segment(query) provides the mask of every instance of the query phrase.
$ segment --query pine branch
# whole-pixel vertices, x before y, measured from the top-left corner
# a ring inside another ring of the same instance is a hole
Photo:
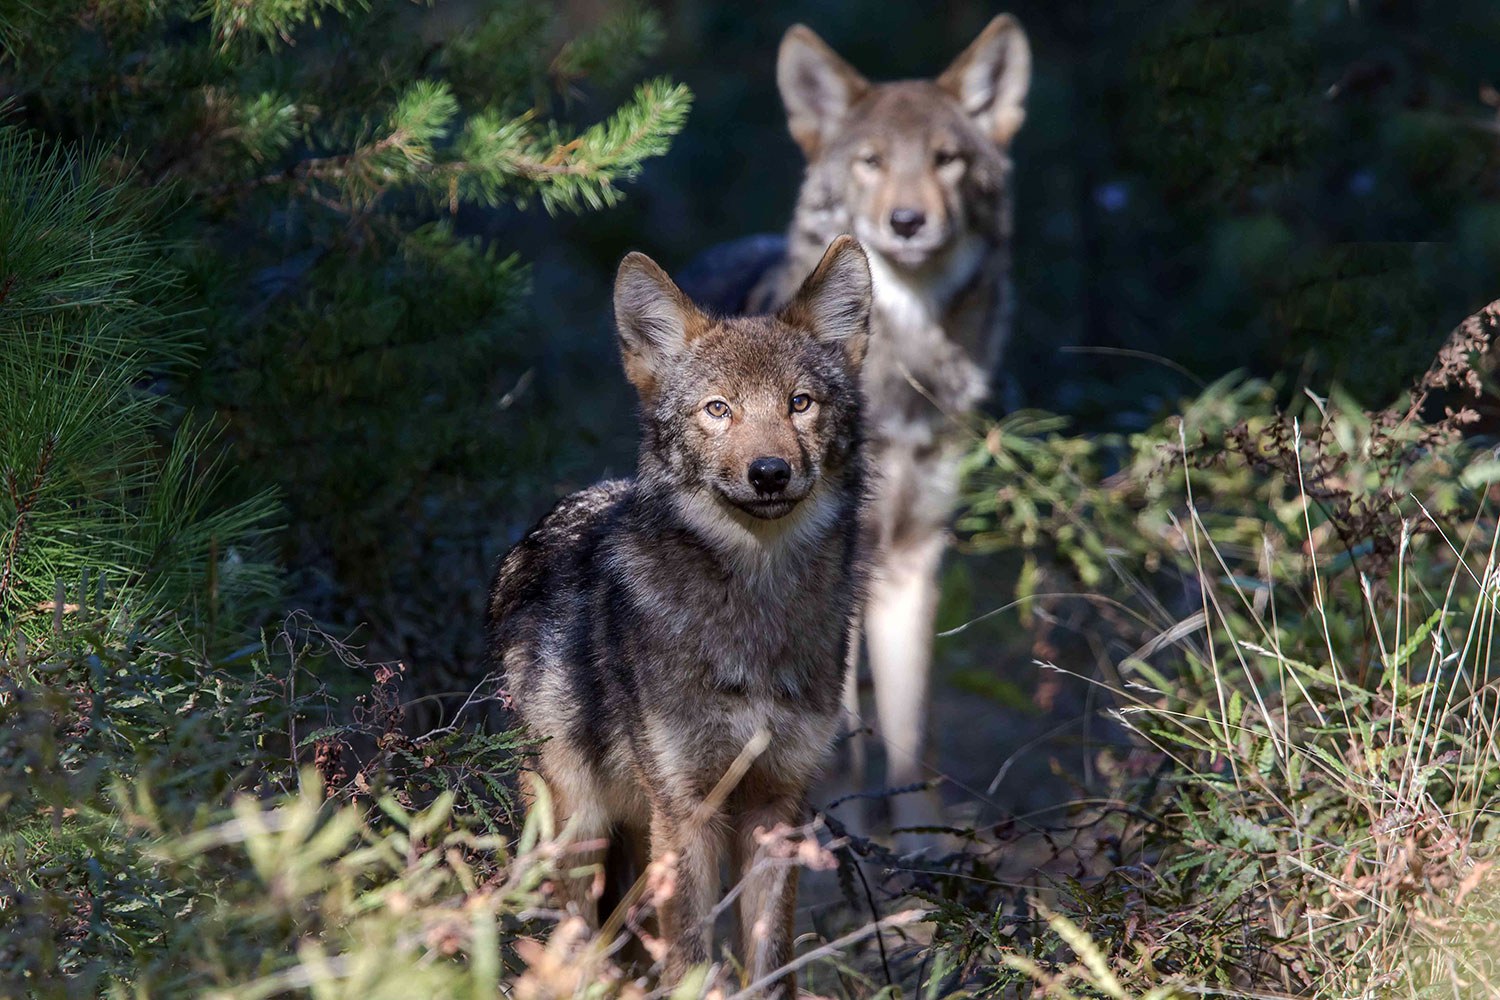
[[[665,37],[659,13],[650,8],[632,2],[605,19],[591,31],[569,40],[554,57],[548,69],[549,74],[560,88],[585,78],[607,87],[634,71],[640,61],[659,49]]]
[[[227,51],[240,37],[248,35],[270,46],[295,44],[294,31],[305,24],[320,27],[324,13],[347,14],[353,7],[368,9],[367,0],[355,0],[354,4],[346,0],[207,0],[204,10],[211,20],[214,34],[222,51]]]
[[[0,502],[0,609],[20,612],[19,625],[35,637],[46,627],[33,613],[59,582],[109,572],[116,609],[155,617],[169,609],[190,612],[202,603],[217,545],[237,549],[247,567],[226,591],[234,598],[267,591],[268,575],[252,551],[271,513],[264,491],[236,503],[215,500],[219,480],[209,438],[184,426],[173,436],[163,400],[164,372],[180,373],[190,357],[176,276],[164,266],[164,246],[146,236],[150,222],[140,212],[142,201],[132,189],[108,182],[107,152],[81,156],[39,142],[14,128],[0,127],[0,257],[8,271],[0,307]]]
[[[462,159],[443,167],[460,190],[491,205],[508,195],[521,201],[530,193],[538,193],[548,211],[611,207],[622,197],[616,182],[635,176],[642,161],[664,152],[671,137],[680,132],[692,104],[688,88],[659,78],[638,87],[631,101],[610,118],[572,139],[552,134],[544,139],[533,137],[529,115],[501,123],[492,115],[475,116],[458,143]]]
[[[405,93],[389,116],[385,135],[344,154],[304,159],[280,171],[214,190],[214,196],[241,194],[264,186],[289,184],[308,194],[319,184],[335,186],[343,197],[324,202],[347,213],[369,207],[382,193],[411,184],[439,194],[451,205],[468,196],[489,205],[538,193],[549,211],[611,207],[621,196],[617,182],[635,176],[644,160],[664,152],[670,138],[680,132],[692,103],[688,88],[659,78],[638,87],[632,100],[609,119],[572,138],[535,135],[535,116],[530,112],[507,119],[486,111],[468,120],[450,158],[439,158],[441,135],[459,111],[446,85],[423,82]]]

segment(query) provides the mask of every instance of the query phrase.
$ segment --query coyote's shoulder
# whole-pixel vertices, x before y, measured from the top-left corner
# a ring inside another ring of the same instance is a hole
[[[630,480],[614,480],[600,483],[564,497],[514,547],[500,565],[490,616],[493,625],[503,626],[514,606],[541,596],[549,587],[572,584],[576,575],[587,571],[586,557],[597,548],[596,539],[608,526],[612,516],[616,515],[634,486]]]

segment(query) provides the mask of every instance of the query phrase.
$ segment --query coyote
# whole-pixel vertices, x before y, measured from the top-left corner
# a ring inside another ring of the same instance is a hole
[[[890,786],[916,784],[923,776],[930,661],[938,592],[937,576],[958,484],[959,424],[984,398],[1009,332],[1012,302],[1008,281],[1011,236],[1010,143],[1022,123],[1030,75],[1030,49],[1018,21],[1002,14],[937,79],[871,84],[804,25],[790,28],[780,46],[777,78],[792,135],[807,157],[806,173],[782,260],[766,269],[744,305],[752,313],[783,303],[835,234],[852,232],[866,249],[874,281],[870,345],[861,380],[866,393],[873,499],[868,514],[874,565],[863,623]],[[906,796],[892,801],[893,821],[897,827],[923,822],[932,806]],[[852,671],[848,706],[859,717]]]
[[[641,440],[636,478],[599,484],[563,499],[500,563],[488,607],[489,646],[525,726],[541,741],[536,767],[568,841],[609,843],[674,865],[675,888],[657,908],[669,982],[710,957],[712,913],[720,896],[719,862],[727,846],[734,880],[744,880],[739,906],[745,965],[752,981],[772,976],[792,958],[795,873],[757,860],[757,831],[802,823],[805,793],[836,736],[851,626],[861,602],[860,515],[865,496],[859,370],[866,351],[871,293],[869,266],[857,240],[836,238],[785,307],[769,317],[716,319],[699,310],[651,259],[633,252],[620,264],[613,299],[625,372],[640,397]],[[765,746],[727,795],[714,791],[749,743]],[[580,883],[562,891],[583,915],[597,921],[596,902]],[[794,976],[778,977],[772,995],[794,997]]]

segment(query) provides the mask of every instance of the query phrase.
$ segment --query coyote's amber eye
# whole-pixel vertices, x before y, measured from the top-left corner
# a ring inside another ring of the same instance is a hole
[[[722,400],[715,400],[708,402],[704,407],[706,412],[711,416],[718,419],[727,418],[730,414],[730,408],[728,404]]]
[[[940,150],[934,154],[934,161],[936,166],[940,168],[959,160],[959,154],[949,150]]]
[[[882,166],[883,162],[882,158],[878,152],[871,151],[863,154],[859,157],[861,163],[871,168],[878,169]]]
[[[806,412],[811,406],[813,401],[810,395],[804,393],[800,393],[791,397],[790,406],[792,412],[797,413]]]

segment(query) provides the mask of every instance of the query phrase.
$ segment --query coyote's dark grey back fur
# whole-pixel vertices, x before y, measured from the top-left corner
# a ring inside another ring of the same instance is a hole
[[[536,767],[571,840],[621,837],[676,865],[676,892],[662,904],[662,931],[672,944],[669,976],[709,957],[707,917],[718,897],[720,852],[729,847],[746,886],[741,905],[747,966],[767,975],[791,958],[792,890],[784,867],[754,868],[755,830],[800,821],[805,793],[836,734],[850,624],[859,606],[861,565],[858,525],[865,492],[858,367],[865,353],[870,295],[868,267],[857,242],[837,240],[797,296],[777,316],[715,320],[696,310],[654,264],[637,254],[625,259],[616,285],[616,311],[627,372],[641,395],[641,448],[636,478],[597,485],[566,498],[502,560],[489,607],[489,642],[523,722],[542,742]],[[769,741],[723,804],[706,808],[705,800],[748,744]],[[575,889],[573,902],[588,913],[588,892]],[[789,975],[775,991],[791,996]]]

